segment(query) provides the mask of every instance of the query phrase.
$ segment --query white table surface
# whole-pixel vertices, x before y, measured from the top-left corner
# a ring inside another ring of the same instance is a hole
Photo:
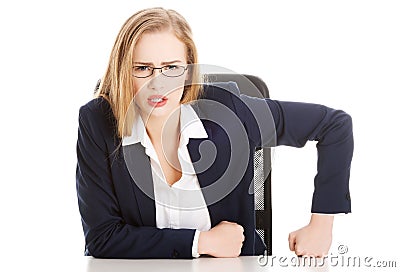
[[[228,271],[233,272],[246,271],[280,271],[281,268],[273,268],[266,266],[262,266],[258,264],[258,257],[254,256],[234,258],[218,258],[202,257],[198,259],[189,260],[181,259],[151,259],[129,260],[121,260],[113,259],[115,260],[97,259],[88,257],[87,262],[87,272],[104,272],[108,271],[119,272],[145,271],[182,272],[199,271],[203,272],[207,271]],[[290,269],[284,269],[288,271]]]
[[[245,272],[254,271],[317,271],[319,272],[326,271],[397,271],[399,264],[397,262],[397,268],[367,267],[361,263],[360,267],[349,266],[345,264],[340,264],[341,260],[337,258],[334,263],[328,261],[322,262],[322,259],[314,259],[314,262],[298,265],[291,263],[298,258],[294,257],[288,257],[288,259],[279,261],[276,257],[273,261],[270,257],[267,264],[263,265],[259,265],[259,257],[255,256],[247,256],[236,258],[217,258],[203,257],[191,260],[177,259],[146,259],[132,260],[110,259],[97,259],[90,257],[86,257],[86,272],[123,272],[142,271],[146,272],[150,271],[175,272],[187,272],[194,271],[198,272],[213,271]]]

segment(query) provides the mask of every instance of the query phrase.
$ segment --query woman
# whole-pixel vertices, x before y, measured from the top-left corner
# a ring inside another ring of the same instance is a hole
[[[201,85],[200,81],[196,48],[191,37],[191,30],[184,18],[174,11],[155,8],[139,11],[127,20],[119,32],[111,54],[108,67],[95,99],[80,108],[77,150],[77,193],[86,243],[85,254],[105,258],[193,258],[203,254],[219,257],[233,257],[241,255],[260,255],[266,248],[255,231],[254,214],[254,196],[248,193],[253,174],[252,156],[256,147],[279,145],[304,146],[307,140],[318,140],[318,173],[315,179],[315,189],[310,224],[289,234],[289,248],[298,255],[322,256],[327,254],[332,240],[333,213],[350,213],[349,176],[353,147],[351,118],[346,113],[320,105],[251,98],[241,95],[234,83]]]

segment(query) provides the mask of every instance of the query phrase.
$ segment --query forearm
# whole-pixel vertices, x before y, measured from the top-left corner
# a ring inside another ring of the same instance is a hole
[[[338,213],[346,213],[351,212],[351,203],[349,187],[350,171],[354,142],[353,144],[352,124],[350,116],[342,112],[338,111],[333,113],[329,121],[326,126],[322,128],[318,136],[319,140],[317,144],[318,156],[317,174],[314,181],[315,190],[313,195],[312,210],[313,213],[325,213],[329,214]]]
[[[131,259],[138,258],[192,258],[192,243],[195,230],[183,229],[159,229],[155,227],[137,227],[126,224],[111,224],[101,229],[91,229],[86,232],[86,255],[90,255],[99,258],[127,258]]]

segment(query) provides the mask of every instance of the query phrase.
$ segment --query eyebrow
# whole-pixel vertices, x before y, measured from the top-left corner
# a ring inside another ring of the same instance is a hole
[[[180,60],[171,60],[173,61],[162,62],[161,65],[167,65],[179,62],[180,63],[184,63]],[[144,62],[138,61],[140,62],[134,62],[135,65],[154,65],[153,63],[149,62]]]

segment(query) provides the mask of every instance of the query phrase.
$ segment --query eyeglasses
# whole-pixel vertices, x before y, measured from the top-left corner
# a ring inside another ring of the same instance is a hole
[[[163,75],[169,77],[178,77],[184,74],[187,69],[187,67],[176,65],[167,65],[159,68],[141,65],[137,66],[133,66],[133,76],[139,78],[146,78],[152,75],[154,71],[156,69],[160,70]]]

